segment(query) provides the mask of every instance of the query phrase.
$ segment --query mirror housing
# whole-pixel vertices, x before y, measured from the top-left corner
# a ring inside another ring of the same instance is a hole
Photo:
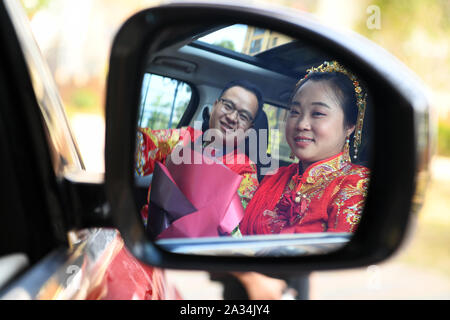
[[[190,269],[234,271],[257,271],[271,274],[275,269],[279,274],[370,265],[385,259],[397,250],[404,239],[411,221],[418,211],[425,184],[428,179],[428,165],[432,156],[429,107],[421,85],[416,76],[383,49],[358,35],[343,35],[321,25],[305,14],[288,12],[280,9],[276,11],[241,5],[193,3],[182,2],[153,8],[139,12],[126,21],[116,36],[111,51],[106,100],[105,187],[113,224],[120,232],[129,250],[141,261],[159,267]],[[213,26],[230,24],[241,23],[273,29],[293,37],[305,39],[320,48],[324,49],[364,78],[370,87],[374,98],[373,123],[373,152],[371,181],[362,219],[358,228],[348,245],[337,251],[326,255],[270,258],[256,257],[214,257],[172,253],[164,250],[146,238],[133,195],[133,176],[136,130],[141,85],[147,54],[154,52],[190,34],[198,33]]]

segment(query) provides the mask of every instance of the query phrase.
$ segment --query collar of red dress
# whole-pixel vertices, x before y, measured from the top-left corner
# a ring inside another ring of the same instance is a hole
[[[297,172],[292,179],[296,182],[309,183],[314,183],[317,178],[327,175],[340,170],[351,162],[342,152],[336,155],[317,162],[307,168],[305,172],[302,174],[299,173],[300,166],[297,167]]]

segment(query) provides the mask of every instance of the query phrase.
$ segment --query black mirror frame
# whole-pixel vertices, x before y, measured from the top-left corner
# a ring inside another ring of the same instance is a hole
[[[432,154],[428,104],[420,84],[409,70],[382,49],[362,37],[342,35],[319,24],[306,14],[228,4],[182,3],[157,7],[142,11],[131,17],[122,27],[116,36],[111,51],[107,90],[106,107],[105,183],[107,200],[110,206],[112,223],[120,232],[128,248],[138,259],[153,266],[170,268],[256,271],[281,274],[305,271],[365,266],[384,260],[397,250],[405,237],[410,221],[421,204],[413,205],[423,192],[423,182],[428,181],[428,165]],[[243,23],[270,28],[294,37],[301,37],[320,47],[324,47],[345,64],[352,65],[353,71],[359,74],[370,85],[371,91],[378,94],[373,103],[380,108],[374,111],[374,154],[371,181],[364,211],[360,224],[350,243],[338,251],[321,256],[267,258],[199,256],[169,253],[146,239],[144,231],[133,196],[133,176],[136,126],[141,84],[147,53],[161,45],[165,35],[176,36],[176,25],[192,25],[192,21],[205,24],[232,23]]]

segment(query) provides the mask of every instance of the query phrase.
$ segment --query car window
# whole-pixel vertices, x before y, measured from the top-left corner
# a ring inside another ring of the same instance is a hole
[[[291,152],[284,135],[284,128],[287,114],[288,110],[284,108],[265,103],[263,109],[267,116],[269,129],[271,133],[269,136],[268,148],[267,152],[274,157],[278,157],[277,161],[278,160],[289,162],[293,162],[293,160],[289,158]]]
[[[139,121],[139,127],[145,128],[149,128],[154,130],[172,128],[176,128],[180,120],[187,108],[192,98],[192,89],[188,84],[182,81],[176,79],[149,73],[144,75],[141,93],[141,97]]]

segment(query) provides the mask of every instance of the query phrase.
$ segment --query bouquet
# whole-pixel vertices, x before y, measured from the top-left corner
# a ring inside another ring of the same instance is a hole
[[[240,222],[245,213],[237,193],[242,177],[222,164],[190,149],[192,158],[198,157],[202,160],[199,164],[193,163],[174,164],[169,162],[166,166],[158,162],[155,168],[153,175],[148,212],[147,232],[152,239],[191,237],[209,237],[230,234]]]

